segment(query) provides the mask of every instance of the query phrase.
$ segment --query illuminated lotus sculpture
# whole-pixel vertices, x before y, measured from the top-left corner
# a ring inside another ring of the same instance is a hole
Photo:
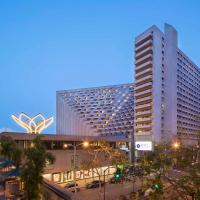
[[[11,116],[14,121],[18,124],[25,129],[26,129],[27,133],[39,134],[43,130],[49,126],[49,125],[53,123],[53,117],[48,117],[50,118],[45,119],[43,115],[39,113],[33,117],[31,117],[26,114],[22,112],[23,113],[20,113],[19,117],[18,117],[14,115]]]

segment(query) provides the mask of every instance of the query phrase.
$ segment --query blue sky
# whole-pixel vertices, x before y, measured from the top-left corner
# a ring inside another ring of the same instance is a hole
[[[200,64],[200,56],[199,52],[200,40],[199,33],[200,35],[200,1],[196,0],[120,0],[103,0],[99,1],[89,0],[34,0],[24,1],[9,0],[7,1],[0,1],[0,128],[4,127],[19,131],[23,130],[11,120],[11,114],[18,114],[23,111],[31,115],[34,115],[40,112],[47,116],[55,116],[56,110],[56,90],[88,87],[133,82],[133,48],[134,38],[150,26],[154,24],[163,30],[163,24],[166,22],[173,25],[177,30],[179,34],[179,46],[196,64]],[[55,122],[46,132],[55,133]]]

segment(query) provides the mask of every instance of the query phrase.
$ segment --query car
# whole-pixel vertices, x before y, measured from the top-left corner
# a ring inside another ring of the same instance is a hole
[[[154,191],[151,187],[149,188],[145,191],[144,192],[144,197],[148,197],[149,195],[155,191],[155,189]]]
[[[115,177],[111,177],[109,181],[110,184],[121,183],[121,180],[116,180],[116,178]]]
[[[116,179],[113,177],[111,177],[109,181],[110,185],[111,184],[117,183]]]
[[[66,184],[64,188],[70,190],[71,192],[75,192],[75,183],[74,182],[70,182]],[[80,191],[80,188],[76,182],[76,190],[79,191]]]
[[[87,183],[86,187],[87,189],[96,188],[100,186],[100,185],[103,186],[104,184],[104,182],[102,181],[96,180],[94,181],[93,181],[89,183]]]

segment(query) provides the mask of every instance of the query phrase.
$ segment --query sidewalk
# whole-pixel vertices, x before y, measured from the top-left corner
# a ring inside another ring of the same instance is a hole
[[[106,200],[119,200],[121,195],[125,195],[125,196],[129,197],[130,194],[133,190],[133,183],[131,182],[126,182],[122,184],[106,184],[105,192]],[[99,188],[87,189],[82,189],[78,192],[78,196],[84,198],[84,199],[93,200],[102,200],[104,195],[104,187],[102,187],[101,190],[101,196],[100,194],[100,190]],[[135,182],[134,187],[136,191],[139,187],[139,184],[137,183],[136,184]]]

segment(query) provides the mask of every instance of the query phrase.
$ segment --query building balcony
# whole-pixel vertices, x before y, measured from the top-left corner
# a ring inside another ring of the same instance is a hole
[[[152,96],[147,96],[149,97],[146,97],[135,100],[135,103],[134,104],[138,106],[138,105],[142,105],[151,103],[152,101]]]
[[[134,131],[139,133],[150,132],[153,130],[150,128],[151,129],[147,128],[135,128],[134,126]]]
[[[135,96],[135,98],[137,100],[143,99],[147,97],[152,97],[152,92],[149,93],[146,93],[147,94],[139,95],[139,96]],[[142,101],[141,102],[140,101],[136,103],[139,103],[140,102],[140,104],[137,104],[137,105],[142,105],[142,104],[150,103],[152,101],[152,98],[148,99],[147,100],[145,99],[144,102]],[[143,103],[142,102],[143,102]]]
[[[150,39],[153,39],[153,34],[147,34],[147,35],[136,39],[138,40],[135,41],[135,45],[136,47],[139,46],[145,42]]]
[[[149,61],[152,61],[152,54],[148,54],[148,55],[141,57],[143,58],[138,59],[135,61],[135,65],[138,66]]]
[[[135,54],[135,58],[136,60],[141,58],[142,57],[146,55],[151,54],[153,53],[153,49],[150,45],[150,47],[148,47],[138,53]]]
[[[135,105],[135,110],[138,111],[142,109],[144,110],[145,109],[149,109],[153,106],[152,105],[151,103],[146,103],[148,104],[139,105]]]
[[[154,75],[148,75],[135,81],[135,85],[140,85],[144,82],[145,83],[146,82],[150,82],[152,80],[153,76]]]
[[[138,118],[142,117],[141,118],[143,117],[152,115],[152,110],[147,110],[145,111],[140,111],[135,113],[135,119],[137,117]]]
[[[147,95],[145,96],[153,94],[152,93],[152,89],[148,89],[140,92],[135,92],[134,96],[137,98],[140,96],[145,95],[143,96]]]
[[[149,83],[145,83],[141,85],[135,85],[135,90],[134,91],[136,92],[146,90],[144,89],[152,87],[152,82],[147,82]]]
[[[147,100],[152,100],[152,96],[147,96],[149,97],[139,98],[134,101],[136,102],[134,103],[149,101]]]
[[[137,124],[134,126],[135,130],[147,129],[151,129],[152,127],[152,125],[150,124],[145,124],[137,125]]]
[[[135,64],[135,68],[136,74],[141,71],[141,69],[145,68],[143,69],[152,68],[153,63],[152,60],[150,60],[142,64],[136,66]]]
[[[136,130],[134,134],[137,135],[151,135],[152,133],[152,131],[150,130],[148,131],[137,131],[136,133]]]
[[[148,73],[152,73],[152,68],[148,68],[142,71],[138,72],[135,73],[135,79],[137,79],[139,77]]]
[[[151,46],[153,46],[153,41],[154,40],[150,39],[141,44],[139,44],[139,42],[136,44],[135,51],[137,53]]]
[[[151,122],[152,121],[152,117],[147,117],[143,118],[138,118],[133,121],[136,123],[140,123]]]

